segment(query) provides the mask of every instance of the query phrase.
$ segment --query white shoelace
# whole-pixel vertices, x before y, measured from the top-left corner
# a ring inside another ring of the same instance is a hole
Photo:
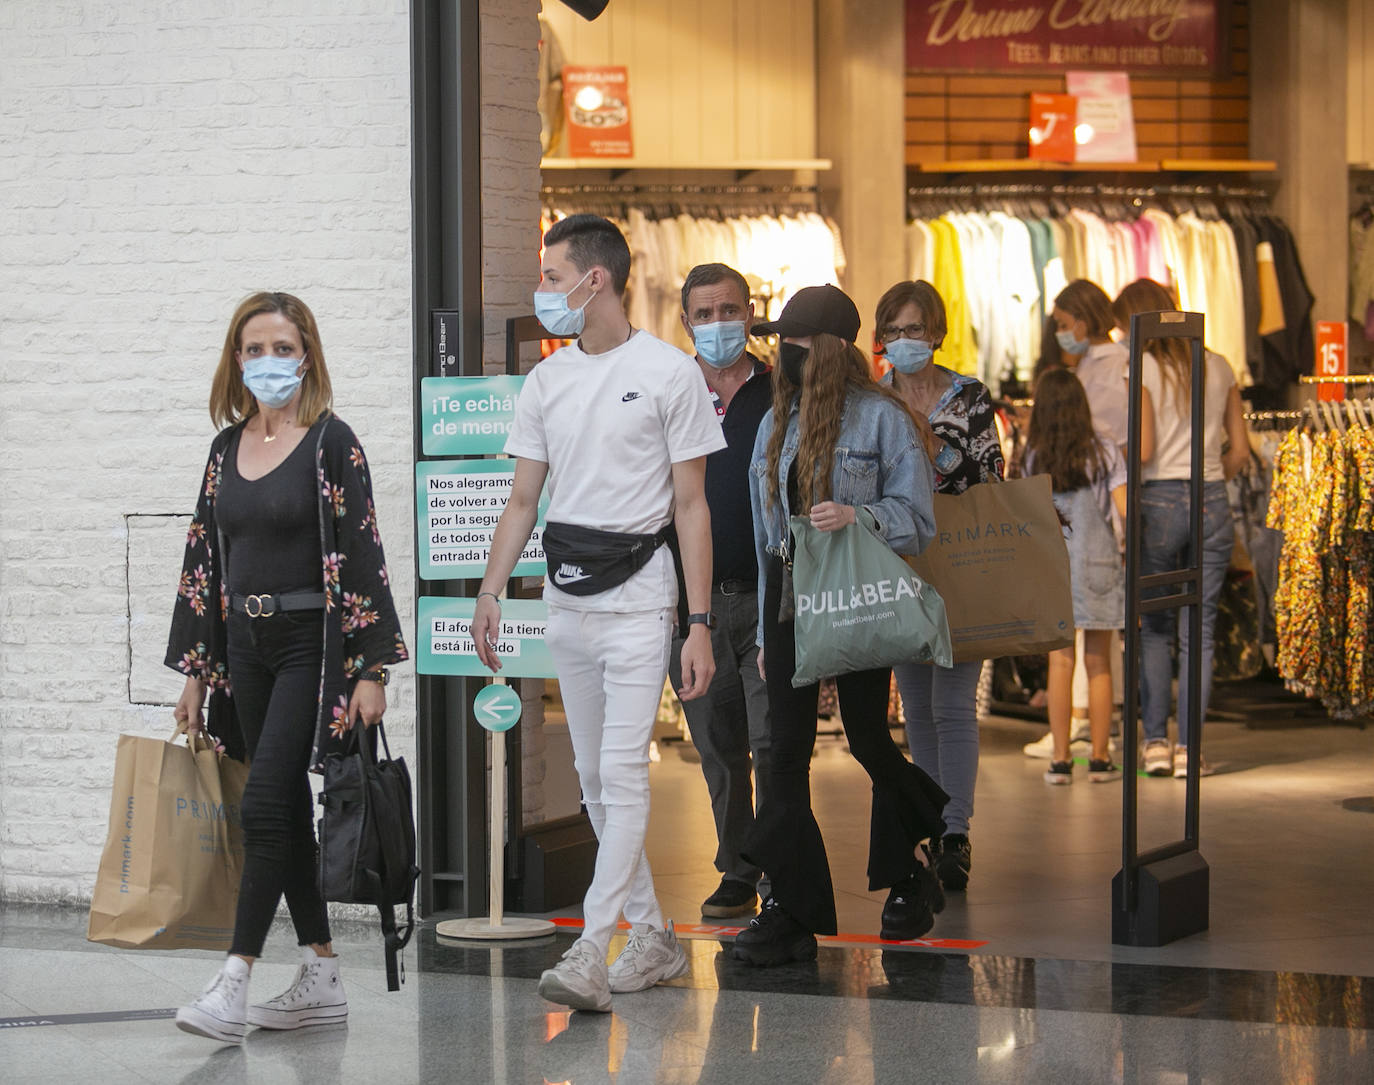
[[[317,963],[300,965],[295,979],[291,987],[280,995],[272,999],[270,1004],[288,1004],[296,997],[304,994],[312,985],[319,967]]]

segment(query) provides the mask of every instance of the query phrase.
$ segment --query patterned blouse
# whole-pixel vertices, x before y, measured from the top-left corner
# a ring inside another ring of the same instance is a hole
[[[311,764],[320,769],[328,753],[338,751],[347,732],[348,695],[359,674],[409,657],[395,610],[373,502],[369,470],[359,441],[345,422],[330,413],[314,424],[302,440],[314,442],[319,494],[322,583],[326,603],[321,690]],[[233,704],[227,649],[227,605],[222,578],[223,541],[215,521],[215,499],[221,483],[223,459],[241,422],[220,432],[212,444],[194,517],[190,525],[165,662],[171,669],[205,680],[210,690],[206,726],[231,756],[242,759],[246,753]]]
[[[935,489],[938,494],[961,494],[975,484],[1004,479],[1004,460],[996,426],[995,411],[986,386],[975,378],[937,366],[951,378],[951,385],[927,417],[936,436],[944,442],[944,447],[932,462],[935,473]],[[891,371],[882,377],[882,382],[891,385],[894,377]]]

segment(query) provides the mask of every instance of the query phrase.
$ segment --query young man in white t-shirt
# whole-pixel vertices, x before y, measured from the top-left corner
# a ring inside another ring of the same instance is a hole
[[[543,590],[549,613],[546,639],[558,676],[583,797],[599,842],[595,872],[584,901],[584,933],[556,966],[540,976],[540,995],[575,1009],[610,1011],[612,994],[641,990],[684,973],[688,963],[670,925],[665,931],[643,846],[648,820],[648,750],[667,667],[678,593],[675,562],[660,533],[675,524],[690,613],[681,659],[683,701],[705,694],[714,672],[710,639],[711,535],[704,485],[706,456],[726,444],[702,375],[691,357],[630,325],[621,304],[630,269],[629,247],[615,225],[595,215],[574,215],[548,230],[535,311],[550,333],[580,337],[536,366],[525,380],[505,451],[517,458],[512,495],[496,529],[471,628],[479,657],[494,672],[501,666],[493,647],[501,636],[499,596],[535,524],[537,503],[547,477],[549,492],[545,546],[550,570]],[[604,959],[621,912],[633,927],[626,947],[608,970]],[[551,539],[558,532],[592,549],[559,561]],[[619,575],[597,571],[602,557]]]

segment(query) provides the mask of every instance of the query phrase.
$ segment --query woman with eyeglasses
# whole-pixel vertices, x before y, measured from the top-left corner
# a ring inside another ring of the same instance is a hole
[[[931,283],[906,281],[892,286],[878,302],[875,322],[884,358],[893,368],[885,378],[916,416],[928,420],[935,437],[932,455],[937,493],[958,494],[979,483],[1003,479],[1004,465],[991,398],[983,383],[932,362],[945,338],[947,328],[944,301]],[[945,668],[911,662],[893,667],[903,706],[911,760],[934,779],[951,796],[944,812],[946,829],[936,852],[936,871],[945,890],[961,891],[967,888],[971,866],[969,832],[978,762],[976,695],[982,661],[967,661]]]

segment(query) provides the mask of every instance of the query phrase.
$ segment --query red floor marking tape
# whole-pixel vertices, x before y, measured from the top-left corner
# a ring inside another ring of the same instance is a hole
[[[839,934],[832,936],[818,936],[818,941],[834,945],[859,945],[915,947],[949,949],[972,949],[987,945],[987,941],[956,939],[926,938],[906,940],[885,940],[876,935],[854,934]],[[675,924],[675,930],[678,936],[688,938],[712,939],[724,937],[733,937],[741,932],[748,925],[700,924]],[[574,917],[553,917],[551,921],[559,928],[572,930],[583,928],[584,920]],[[629,923],[621,922],[617,927],[621,930],[629,930]]]

